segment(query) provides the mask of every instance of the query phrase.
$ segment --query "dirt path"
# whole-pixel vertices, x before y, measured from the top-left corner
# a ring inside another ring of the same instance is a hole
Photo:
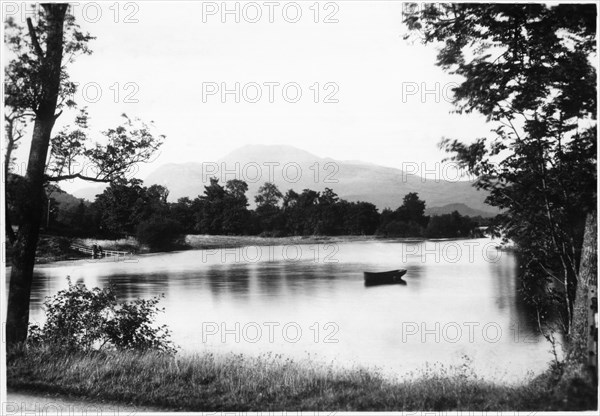
[[[47,395],[42,393],[20,392],[8,391],[6,401],[2,405],[1,413],[6,416],[15,416],[19,415],[40,416],[52,415],[59,416],[89,415],[100,416],[132,416],[144,412],[160,412],[161,415],[166,411],[157,409],[145,407],[139,407],[127,405],[80,400],[75,398],[68,398],[57,396]]]

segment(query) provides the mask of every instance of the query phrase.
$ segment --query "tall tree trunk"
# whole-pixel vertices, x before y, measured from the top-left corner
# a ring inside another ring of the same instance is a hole
[[[590,375],[595,374],[597,367],[597,347],[595,339],[595,330],[594,314],[597,310],[597,214],[595,211],[587,215],[576,293],[574,307],[572,329],[569,346],[568,357],[572,363],[591,370]],[[594,306],[594,297],[596,300]]]
[[[12,157],[12,152],[15,146],[16,141],[13,127],[15,122],[19,120],[11,119],[7,121],[6,135],[8,141],[6,150],[4,166],[4,177],[5,185],[9,183],[10,165]],[[12,222],[10,218],[8,197],[5,193],[5,223],[6,235],[8,238],[10,244],[14,244],[16,237],[12,227]]]
[[[27,202],[23,215],[24,221],[18,232],[14,248],[9,288],[6,330],[7,345],[11,347],[26,340],[29,316],[30,295],[41,219],[44,202],[44,176],[47,155],[52,131],[56,117],[55,115],[60,86],[60,79],[63,50],[63,26],[68,4],[44,4],[47,26],[46,49],[45,53],[38,45],[37,54],[42,66],[42,76],[41,97],[35,110],[36,115],[25,181],[26,181],[25,198]],[[31,22],[29,22],[33,45],[37,44],[38,40],[32,28]]]

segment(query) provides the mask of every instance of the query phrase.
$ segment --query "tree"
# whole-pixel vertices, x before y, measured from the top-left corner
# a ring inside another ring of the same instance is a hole
[[[300,230],[300,235],[308,235],[315,234],[318,229],[318,205],[320,192],[309,189],[304,189],[299,195],[295,209],[297,213],[296,218],[296,228]]]
[[[197,223],[196,227],[199,232],[210,234],[222,234],[223,230],[223,222],[225,199],[227,190],[219,184],[217,178],[210,178],[210,184],[204,187],[204,195],[197,198],[198,211],[196,215],[197,219]]]
[[[255,197],[255,201],[258,207],[266,206],[273,207],[277,207],[280,201],[283,196],[279,190],[276,185],[270,182],[264,182],[266,183],[259,188],[258,193]]]
[[[248,206],[248,199],[245,194],[248,190],[248,186],[246,182],[238,179],[235,179],[227,181],[226,186],[227,191],[235,202],[239,205],[244,207]]]
[[[461,76],[463,80],[454,90],[454,101],[459,113],[480,112],[494,125],[494,139],[480,138],[470,145],[457,140],[444,139],[441,144],[460,164],[478,176],[477,186],[490,192],[487,202],[502,209],[501,224],[504,234],[518,244],[526,259],[525,282],[543,289],[547,295],[541,300],[551,304],[553,299],[560,299],[564,313],[564,330],[570,341],[578,338],[589,339],[589,331],[575,321],[573,312],[578,302],[585,302],[584,309],[591,307],[587,294],[598,279],[587,279],[592,262],[580,262],[583,241],[595,241],[595,222],[588,219],[596,217],[596,72],[592,62],[596,56],[596,6],[592,4],[552,5],[534,4],[435,4],[407,16],[405,22],[414,32],[420,32],[425,43],[442,43],[436,63],[450,73]]]
[[[170,216],[170,207],[167,201],[169,192],[167,188],[161,185],[143,186],[143,181],[138,179],[120,179],[114,181],[100,194],[96,198],[93,204],[93,209],[99,213],[100,219],[100,226],[102,230],[112,236],[117,237],[127,236],[135,234],[141,222],[146,221],[153,217],[158,218],[165,218]]]
[[[70,81],[66,68],[77,55],[92,53],[87,44],[93,37],[80,31],[72,15],[67,14],[68,4],[44,4],[40,8],[36,26],[29,17],[26,30],[11,20],[7,22],[5,43],[10,51],[11,57],[5,69],[6,78],[5,105],[11,109],[8,114],[31,114],[33,119],[33,131],[22,196],[27,203],[22,207],[22,222],[14,239],[6,327],[7,345],[12,346],[26,340],[28,327],[30,294],[42,213],[44,206],[44,187],[47,182],[78,178],[100,182],[110,182],[124,175],[132,164],[148,160],[161,143],[144,124],[140,128],[129,120],[122,126],[104,132],[109,142],[105,145],[87,145],[88,139],[85,111],[76,121],[77,126],[74,130],[64,129],[53,139],[52,132],[56,120],[65,109],[76,106],[71,98],[77,86]],[[51,147],[51,157],[47,168],[48,151]],[[94,167],[92,175],[87,173],[90,166]],[[11,226],[7,220],[7,230]]]
[[[43,203],[44,170],[51,133],[56,117],[55,113],[59,94],[62,69],[63,47],[63,26],[68,5],[64,4],[43,5],[45,13],[45,39],[40,39],[39,33],[34,29],[30,19],[27,20],[31,39],[28,48],[32,53],[23,50],[25,46],[20,46],[20,42],[14,44],[21,53],[17,60],[11,62],[6,72],[11,72],[11,63],[23,65],[14,69],[13,73],[19,74],[26,84],[32,85],[36,93],[35,99],[28,103],[17,101],[12,105],[16,108],[31,108],[35,113],[35,122],[26,176],[25,196],[29,202],[23,212],[24,222],[20,227],[14,243],[16,249],[13,259],[9,291],[7,318],[7,343],[11,345],[26,340],[29,314],[29,300],[35,257],[40,225],[40,217]],[[44,52],[40,43],[46,42],[46,51]],[[16,91],[12,94],[8,89],[7,96],[17,96]]]
[[[341,204],[338,196],[331,188],[326,188],[318,197],[317,209],[318,215],[316,226],[313,232],[316,234],[331,235],[338,235],[343,233],[343,223],[345,214],[343,211],[346,205]]]
[[[426,205],[424,201],[420,200],[418,193],[409,193],[404,196],[403,200],[403,204],[397,210],[397,219],[408,222],[413,222],[421,226],[425,226],[427,222],[427,218],[424,214]]]
[[[141,221],[149,217],[150,212],[147,206],[147,189],[142,186],[142,181],[138,179],[122,180],[112,182],[103,192],[97,196],[93,204],[94,209],[98,211],[100,218],[100,226],[103,231],[109,235],[115,237],[121,237],[135,234],[137,227]]]
[[[299,196],[297,192],[296,193],[293,189],[289,189],[283,197],[283,199],[282,206],[284,210],[293,208],[297,204]]]
[[[145,212],[144,217],[148,218],[152,216],[163,217],[169,216],[170,212],[170,207],[167,201],[169,191],[165,186],[155,184],[145,189]]]
[[[248,189],[247,183],[242,180],[235,179],[227,181],[226,186],[226,190],[223,224],[223,230],[225,234],[234,234],[236,235],[243,234],[248,228],[250,214],[247,208],[248,206],[248,200],[245,194]]]
[[[257,205],[256,212],[259,229],[263,232],[272,232],[277,230],[281,231],[283,227],[280,220],[281,216],[281,211],[279,204],[283,197],[276,185],[270,182],[266,182],[258,189],[258,193],[255,197],[255,201]]]
[[[88,203],[80,200],[78,204],[66,209],[61,208],[59,215],[59,220],[66,229],[64,230],[70,235],[74,235],[84,237],[98,235],[98,231],[97,224],[94,217],[94,209],[90,208]]]
[[[345,205],[344,226],[344,233],[352,235],[370,235],[374,234],[379,224],[380,219],[380,215],[375,205],[371,203],[362,201],[350,203],[343,200],[340,202]]]
[[[195,211],[194,207],[194,203],[189,197],[183,197],[178,199],[176,203],[170,204],[170,208],[171,218],[172,218],[181,224],[183,232],[188,233],[192,233],[194,230],[195,221],[194,218]]]
[[[394,211],[387,209],[382,212],[378,233],[388,236],[395,237],[417,237],[422,235],[429,219],[424,213],[425,209],[425,202],[420,200],[417,193],[407,193],[403,199],[403,204]]]

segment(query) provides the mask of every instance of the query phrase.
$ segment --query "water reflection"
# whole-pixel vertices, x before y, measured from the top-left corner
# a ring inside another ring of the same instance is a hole
[[[253,354],[270,351],[298,357],[310,353],[325,359],[336,359],[341,365],[357,363],[382,367],[386,371],[401,373],[419,368],[427,361],[459,362],[463,353],[471,357],[479,374],[511,381],[529,371],[542,371],[550,359],[549,346],[540,335],[527,307],[518,290],[517,263],[512,253],[496,252],[489,240],[482,240],[419,242],[374,241],[345,243],[337,246],[256,247],[245,249],[190,251],[136,257],[136,262],[84,261],[58,263],[36,267],[31,306],[32,320],[42,319],[41,301],[67,285],[65,278],[80,279],[89,287],[114,285],[120,299],[127,300],[166,294],[160,305],[167,309],[158,319],[171,327],[176,342],[187,351],[207,350],[239,352]],[[364,288],[362,272],[406,268],[407,286],[395,285]],[[263,330],[262,336],[251,342],[242,331]],[[297,340],[284,332],[284,328],[302,331]]]

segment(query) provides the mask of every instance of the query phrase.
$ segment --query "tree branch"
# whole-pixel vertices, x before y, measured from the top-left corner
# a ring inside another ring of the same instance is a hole
[[[106,183],[111,182],[111,179],[105,178],[96,177],[92,177],[86,176],[78,173],[76,174],[63,175],[55,176],[50,176],[46,175],[46,180],[50,182],[55,182],[72,179],[81,179],[87,181],[102,183]]]
[[[30,36],[36,53],[40,59],[40,61],[43,61],[45,57],[42,49],[39,43],[31,18],[27,18],[27,24]]]

